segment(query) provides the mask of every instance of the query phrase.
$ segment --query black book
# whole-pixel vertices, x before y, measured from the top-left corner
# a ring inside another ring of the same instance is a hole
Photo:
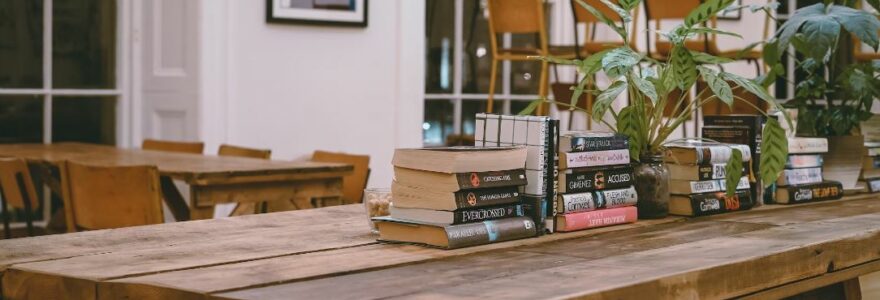
[[[670,198],[669,207],[670,214],[689,216],[699,216],[710,215],[734,211],[747,210],[752,208],[755,204],[749,190],[740,190],[733,196],[729,196],[724,192],[715,192],[711,193],[695,194],[684,196],[673,196]]]
[[[479,222],[504,218],[524,216],[523,207],[520,203],[499,206],[461,209],[454,211],[447,211],[416,208],[406,208],[391,206],[390,213],[391,217],[395,219],[415,222],[425,224],[452,225]]]
[[[702,137],[725,143],[748,145],[751,151],[752,159],[747,164],[751,166],[750,170],[757,170],[756,167],[758,164],[757,160],[761,158],[755,155],[759,155],[759,150],[755,150],[755,133],[751,127],[745,126],[704,126],[702,129]],[[755,172],[751,174],[746,173],[749,177],[751,182],[756,183],[751,185],[750,189],[753,195],[757,195],[759,172]],[[720,116],[705,116],[708,117],[722,117]],[[716,120],[715,118],[710,120]]]
[[[832,181],[825,181],[820,183],[788,186],[784,187],[780,186],[776,186],[775,195],[775,202],[782,204],[789,204],[810,202],[841,199],[844,195],[844,191],[840,182]]]
[[[519,186],[483,189],[465,190],[456,192],[440,191],[409,186],[392,181],[392,190],[394,206],[398,207],[413,208],[453,211],[468,208],[487,207],[520,202]]]
[[[511,186],[519,186],[527,184],[526,174],[524,169],[483,172],[447,173],[432,172],[398,167],[394,167],[394,175],[395,181],[409,186],[426,188],[435,190],[454,191],[474,189],[491,188]]]
[[[629,149],[629,138],[624,135],[616,133],[592,132],[573,132],[568,134],[560,136],[559,145],[559,151],[564,152],[576,152],[599,151],[625,149]]]
[[[579,193],[598,190],[611,189],[618,189],[633,185],[633,168],[629,165],[622,165],[610,167],[600,167],[569,169],[559,174],[559,180],[561,184],[558,191],[563,194],[568,193]]]
[[[761,180],[759,172],[760,168],[760,150],[763,137],[763,127],[766,122],[765,116],[761,115],[755,115],[736,114],[732,115],[710,115],[702,117],[704,126],[717,126],[746,127],[749,131],[749,143],[745,144],[750,147],[751,152],[751,166],[754,171],[754,178],[756,182],[760,183]],[[753,188],[755,192],[760,191],[761,184],[754,184]],[[703,138],[711,138],[704,135]],[[752,195],[760,196],[760,194],[754,194]]]

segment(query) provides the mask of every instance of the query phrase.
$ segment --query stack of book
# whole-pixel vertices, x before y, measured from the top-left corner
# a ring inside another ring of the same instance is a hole
[[[865,142],[865,149],[862,168],[860,176],[860,180],[867,189],[868,192],[873,193],[880,192],[880,142]]]
[[[748,175],[750,171],[749,163],[752,159],[749,146],[740,144],[727,144],[692,142],[683,142],[668,145],[665,159],[670,173],[670,191],[669,210],[670,214],[689,216],[697,216],[717,214],[734,211],[747,210],[754,206],[754,196],[750,190],[750,181]],[[742,175],[739,180],[735,192],[731,197],[726,194],[726,166],[731,157],[732,149],[738,149],[742,155],[743,164]]]
[[[525,216],[519,189],[528,182],[523,168],[527,154],[526,148],[504,147],[498,148],[453,147],[449,148],[396,149],[393,159],[395,177],[392,183],[392,206],[388,217],[373,218],[380,233],[380,240],[421,244],[450,249],[498,242],[536,236],[536,225],[530,217]]]
[[[784,204],[790,204],[817,201],[841,199],[843,195],[843,189],[840,182],[824,180],[822,172],[822,154],[828,152],[828,140],[824,138],[788,137],[789,155],[786,167],[775,183],[769,187],[765,195],[765,201],[770,200],[775,203]]]
[[[629,140],[627,136],[611,133],[589,132],[568,132],[560,136],[559,150],[560,172],[559,176],[560,188],[557,200],[556,230],[562,232],[575,231],[589,228],[636,222],[637,217],[637,195],[633,183],[633,169],[631,165],[629,149]]]
[[[763,194],[762,183],[760,176],[760,151],[763,126],[766,120],[763,115],[756,115],[735,114],[731,115],[708,115],[703,117],[702,137],[708,139],[723,143],[748,145],[751,151],[751,158],[749,169],[749,175],[750,189],[753,199],[762,199]],[[763,201],[755,201],[756,206],[760,205]]]

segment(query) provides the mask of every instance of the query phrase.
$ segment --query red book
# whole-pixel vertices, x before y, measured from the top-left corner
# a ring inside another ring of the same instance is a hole
[[[637,209],[633,206],[607,209],[560,215],[557,215],[556,220],[557,231],[564,232],[581,230],[590,228],[601,227],[620,224],[631,223],[637,221]]]

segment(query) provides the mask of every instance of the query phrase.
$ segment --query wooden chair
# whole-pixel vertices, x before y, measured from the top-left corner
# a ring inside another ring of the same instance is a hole
[[[36,191],[27,164],[24,160],[17,158],[0,158],[0,199],[0,209],[2,213],[5,239],[13,237],[9,223],[10,218],[7,206],[24,210],[25,219],[28,236],[34,236],[33,222],[31,218],[34,209],[38,207],[38,200]]]
[[[145,139],[142,144],[142,150],[150,150],[181,153],[202,154],[204,150],[204,142],[187,142],[169,141],[149,139]]]
[[[533,61],[533,56],[551,56],[563,58],[574,58],[576,55],[570,47],[549,47],[543,0],[489,0],[487,4],[488,10],[488,23],[490,44],[492,52],[492,58],[488,98],[486,111],[491,114],[493,110],[498,65],[499,61]],[[497,36],[504,33],[519,34],[536,34],[538,47],[518,48],[501,48],[498,43]],[[549,83],[548,62],[542,60],[538,93],[541,98],[547,97]],[[536,111],[539,115],[544,114],[544,106],[540,105]]]
[[[370,172],[369,163],[370,157],[367,155],[360,155],[322,151],[319,150],[314,152],[311,161],[322,162],[341,163],[348,164],[353,166],[353,170],[351,174],[343,177],[343,191],[342,204],[348,204],[359,203],[362,201],[364,189],[366,188],[369,178]]]
[[[267,160],[271,158],[271,150],[267,149],[259,149],[249,148],[225,144],[222,144],[218,150],[218,155],[220,156],[243,157],[248,158],[263,159]],[[229,216],[238,216],[259,213],[265,205],[265,203],[230,203],[235,205],[235,207]]]
[[[116,228],[163,223],[164,219],[158,169],[154,166],[134,166],[116,167],[90,166],[68,161],[61,165],[62,186],[65,191],[64,202],[68,232]]]

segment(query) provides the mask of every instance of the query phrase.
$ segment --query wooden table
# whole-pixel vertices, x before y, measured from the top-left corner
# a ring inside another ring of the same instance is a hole
[[[363,207],[354,205],[269,214],[0,241],[0,267],[3,295],[9,299],[274,299],[309,298],[332,299],[407,298],[435,299],[463,298],[706,299],[741,297],[749,299],[775,299],[838,283],[848,291],[857,291],[853,278],[880,270],[880,197],[871,194],[838,201],[794,206],[767,206],[751,211],[692,219],[673,217],[618,226],[448,251],[408,245],[377,243],[367,230]]]
[[[126,165],[154,165],[159,168],[164,198],[176,220],[205,219],[213,217],[214,204],[234,202],[257,202],[279,200],[293,200],[300,208],[311,208],[308,197],[340,197],[342,188],[342,177],[352,171],[352,166],[341,164],[309,162],[286,162],[234,157],[225,157],[132,149],[123,149],[101,145],[76,143],[45,144],[12,144],[0,145],[0,156],[19,157],[25,159],[38,170],[38,174],[57,195],[61,196],[57,170],[58,164],[68,160],[88,164],[121,166]],[[190,186],[190,206],[187,205],[174,183],[173,179],[182,180]]]

